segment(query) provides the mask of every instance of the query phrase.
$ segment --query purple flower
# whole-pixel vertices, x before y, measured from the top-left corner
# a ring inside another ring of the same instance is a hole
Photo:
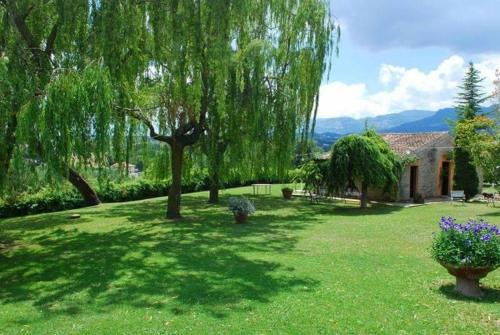
[[[491,240],[491,234],[486,234],[484,235],[480,238],[483,242],[484,241],[487,242]]]
[[[441,217],[439,225],[442,231],[446,232],[450,231],[454,231],[460,233],[467,233],[472,232],[476,236],[481,236],[486,233],[491,234],[487,239],[486,241],[489,241],[493,235],[500,235],[500,231],[498,227],[494,225],[490,225],[482,219],[477,220],[469,219],[466,224],[462,224],[456,223],[455,219],[451,217],[445,217]]]
[[[455,226],[455,220],[451,217],[445,218],[447,217],[442,217],[440,223],[440,227],[443,231],[447,231],[451,229]]]

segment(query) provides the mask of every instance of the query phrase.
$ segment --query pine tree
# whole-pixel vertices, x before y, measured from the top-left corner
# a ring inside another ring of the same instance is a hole
[[[461,91],[458,93],[456,111],[457,109],[458,119],[471,119],[480,113],[481,109],[481,104],[485,102],[488,98],[486,94],[482,92],[482,87],[481,83],[485,79],[480,76],[480,72],[475,68],[473,63],[469,62],[469,67],[459,88]]]

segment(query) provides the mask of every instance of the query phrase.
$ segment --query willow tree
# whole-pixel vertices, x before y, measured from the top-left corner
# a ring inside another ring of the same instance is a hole
[[[370,130],[361,135],[347,135],[338,140],[332,148],[329,173],[329,188],[335,192],[342,193],[349,188],[355,188],[355,185],[361,185],[361,208],[367,208],[368,200],[368,188],[371,187],[381,188],[388,192],[397,184],[402,167],[400,159],[394,153],[386,142],[378,135],[375,132]]]
[[[330,41],[330,34],[333,28],[328,13],[328,3],[320,0],[298,1],[255,1],[199,0],[166,2],[155,0],[138,3],[144,10],[144,24],[152,35],[151,57],[146,74],[141,80],[140,91],[145,92],[149,103],[129,108],[123,106],[119,108],[142,122],[148,130],[151,138],[169,144],[171,155],[172,184],[169,191],[167,217],[180,218],[180,207],[184,148],[199,142],[202,135],[206,135],[209,144],[208,159],[216,161],[224,147],[215,145],[239,134],[246,134],[246,129],[250,129],[248,136],[267,144],[272,141],[273,163],[279,163],[281,170],[291,151],[290,146],[299,127],[310,120],[313,102],[319,86]],[[226,101],[235,87],[243,100],[251,101],[248,117],[238,119],[236,113],[245,112],[243,101]],[[220,163],[211,162],[212,169],[220,169]],[[268,92],[262,92],[266,82]],[[250,122],[237,124],[236,120]]]
[[[195,144],[203,133],[210,99],[213,94],[208,75],[212,67],[216,66],[213,56],[209,57],[209,52],[218,43],[216,35],[211,41],[207,39],[206,29],[217,26],[215,16],[219,2],[215,1],[207,3],[199,1],[187,1],[166,3],[161,1],[152,1],[147,3],[148,28],[153,32],[154,42],[151,66],[156,74],[145,79],[151,89],[145,88],[148,93],[152,92],[156,106],[148,109],[127,109],[120,105],[120,108],[139,120],[147,127],[151,138],[168,144],[171,152],[171,160],[172,180],[168,197],[167,218],[180,218],[181,186],[184,149],[188,146]]]
[[[131,108],[137,103],[135,94],[137,80],[148,67],[151,57],[149,47],[151,35],[146,24],[146,7],[136,0],[108,0],[104,1],[92,0],[89,1],[91,9],[89,33],[89,45],[91,58],[102,60],[102,64],[108,69],[116,97],[115,104],[123,108]],[[112,139],[113,155],[112,159],[122,167],[123,161],[128,166],[134,145],[134,140],[139,133],[137,121],[119,110],[113,117],[114,121],[112,128]],[[124,169],[128,174],[128,168]]]
[[[9,59],[7,66],[8,79],[14,93],[9,100],[6,115],[5,132],[2,140],[1,151],[4,177],[8,171],[15,147],[22,148],[29,147],[29,152],[42,158],[53,150],[44,146],[53,145],[58,138],[44,138],[44,136],[61,134],[45,132],[40,118],[49,115],[41,109],[48,97],[47,87],[58,76],[57,71],[62,72],[66,69],[81,69],[87,60],[86,43],[88,35],[90,4],[87,0],[50,2],[31,0],[20,1],[10,0],[0,0],[0,6],[3,23],[0,33],[0,40],[3,56]],[[93,189],[77,171],[69,165],[61,173],[81,192],[88,204],[96,204],[100,201]],[[57,165],[71,154],[67,153],[58,161],[59,156],[53,156],[54,160],[45,160],[46,164]],[[26,128],[22,133],[19,128],[21,118],[25,122]],[[54,114],[53,119],[59,121],[59,116]]]
[[[214,202],[218,201],[219,179],[222,171],[227,171],[228,164],[243,170],[249,164],[251,175],[260,169],[265,169],[268,176],[272,167],[280,177],[292,161],[293,148],[298,135],[303,140],[307,140],[311,122],[316,116],[312,113],[317,110],[319,86],[337,39],[331,35],[335,32],[340,32],[331,20],[327,5],[320,1],[278,1],[265,4],[272,15],[252,17],[259,26],[249,25],[245,22],[235,22],[236,32],[231,46],[233,50],[231,62],[237,70],[226,80],[225,91],[219,92],[227,97],[224,106],[217,100],[207,119],[207,157],[209,164],[209,174],[211,181],[209,201]],[[224,155],[229,146],[229,159],[224,160]],[[223,27],[230,30],[230,26]]]
[[[52,180],[62,176],[67,177],[70,182],[77,187],[85,201],[90,204],[98,204],[99,200],[95,192],[89,185],[76,171],[87,167],[97,169],[107,166],[110,149],[110,132],[114,95],[107,71],[98,66],[90,66],[77,72],[69,70],[59,74],[45,87],[45,94],[43,102],[29,104],[21,115],[18,135],[28,143],[32,142],[37,144],[36,154],[44,163]]]

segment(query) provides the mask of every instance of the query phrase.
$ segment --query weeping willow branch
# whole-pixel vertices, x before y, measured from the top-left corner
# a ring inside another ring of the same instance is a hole
[[[161,135],[157,132],[151,120],[145,115],[144,115],[143,111],[148,110],[155,110],[161,107],[157,106],[143,109],[137,108],[129,108],[116,106],[113,108],[120,110],[124,112],[130,116],[140,121],[148,128],[150,133],[150,137],[154,139],[159,141],[164,142],[171,144],[172,140],[171,136]]]

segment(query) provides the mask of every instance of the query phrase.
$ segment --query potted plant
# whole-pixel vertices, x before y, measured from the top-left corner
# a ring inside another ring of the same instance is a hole
[[[425,202],[425,200],[422,194],[417,192],[416,194],[415,192],[413,199],[413,203],[418,204],[424,204]]]
[[[451,217],[446,218],[442,217],[440,223],[440,232],[434,235],[432,250],[432,257],[447,269],[450,274],[456,277],[456,291],[468,297],[481,297],[485,294],[480,290],[479,284],[479,280],[500,266],[500,233],[497,226],[488,224],[482,220],[470,220],[464,224],[457,223],[455,219]]]
[[[289,187],[284,187],[281,189],[284,199],[291,199],[293,193],[293,189]]]
[[[247,198],[243,197],[231,197],[228,202],[229,211],[233,212],[236,222],[237,223],[241,224],[246,222],[249,215],[255,212],[255,207]]]

